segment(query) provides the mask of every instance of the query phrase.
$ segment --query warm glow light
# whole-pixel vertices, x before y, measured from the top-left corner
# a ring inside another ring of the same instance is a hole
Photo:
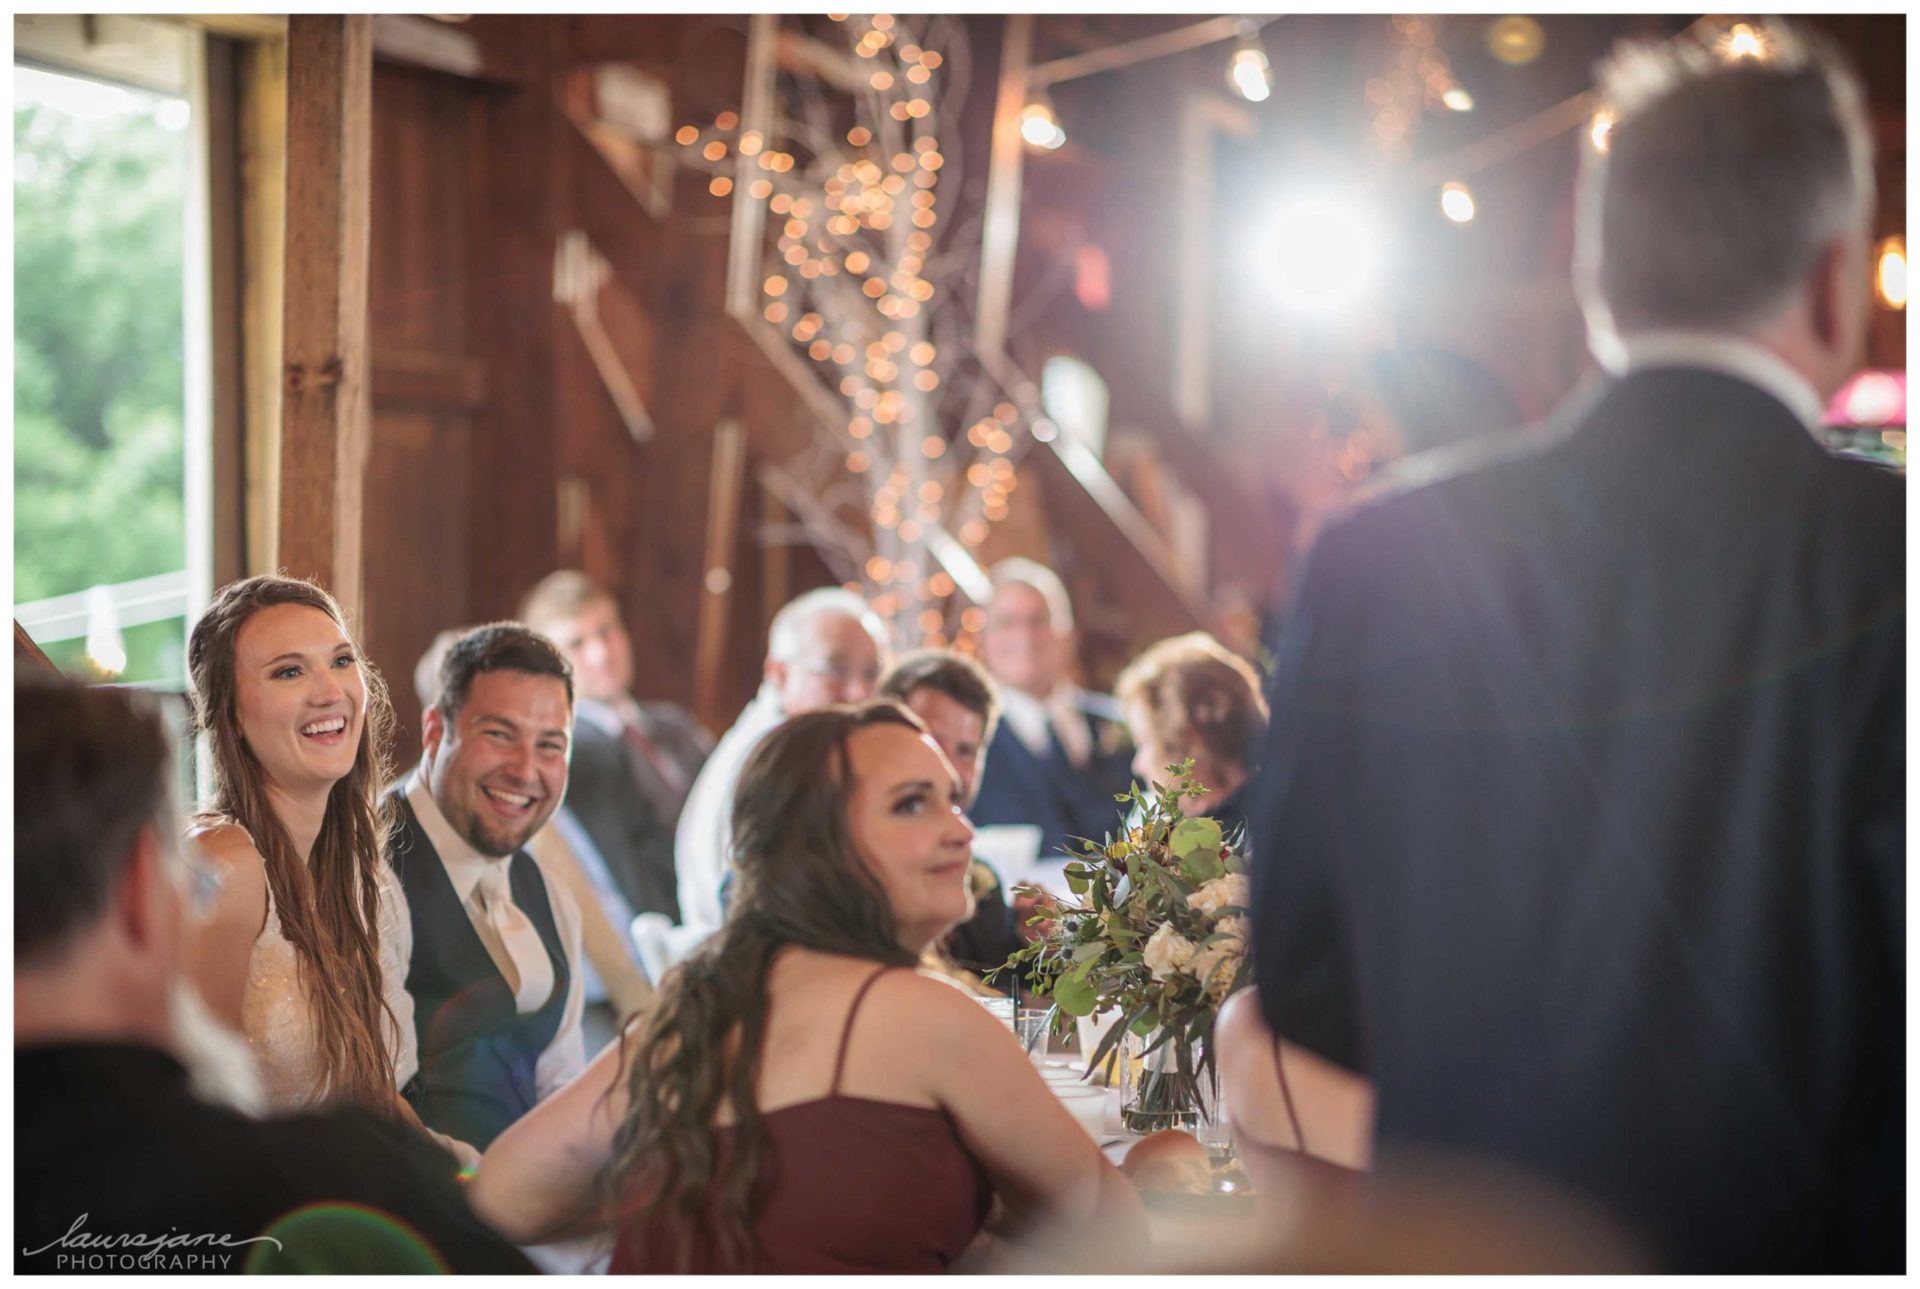
[[[1875,285],[1877,298],[1884,307],[1895,310],[1904,310],[1908,298],[1907,271],[1904,237],[1896,236],[1883,239],[1876,251]]]
[[[1488,27],[1487,40],[1489,52],[1497,59],[1510,65],[1523,65],[1536,59],[1545,47],[1545,32],[1537,21],[1524,15],[1512,15],[1497,19]]]
[[[1457,223],[1468,223],[1474,219],[1476,211],[1475,201],[1469,188],[1463,183],[1451,182],[1444,185],[1441,191],[1440,206],[1447,219]]]
[[[1442,104],[1450,110],[1457,112],[1465,112],[1472,111],[1474,107],[1474,101],[1469,92],[1462,88],[1456,86],[1442,93]]]
[[[1595,114],[1590,129],[1590,141],[1597,151],[1604,153],[1609,150],[1611,133],[1615,123],[1616,117],[1610,109],[1602,109]]]
[[[1056,150],[1065,143],[1066,135],[1051,105],[1042,99],[1028,104],[1021,114],[1020,129],[1023,139],[1032,147],[1045,150]]]
[[[1329,191],[1302,195],[1283,204],[1274,214],[1265,231],[1265,251],[1261,258],[1269,287],[1284,307],[1313,312],[1340,312],[1359,302],[1371,288],[1378,266],[1382,242],[1375,219],[1364,202],[1352,195]]]
[[[1264,102],[1271,94],[1271,72],[1268,57],[1257,44],[1245,44],[1234,51],[1229,66],[1229,80],[1242,97],[1251,102]]]
[[[733,182],[729,177],[721,176],[713,179],[708,186],[711,194],[717,197],[724,197],[732,191]]]
[[[1762,59],[1767,55],[1767,44],[1762,35],[1747,23],[1737,23],[1727,33],[1722,46],[1723,53],[1729,60]]]

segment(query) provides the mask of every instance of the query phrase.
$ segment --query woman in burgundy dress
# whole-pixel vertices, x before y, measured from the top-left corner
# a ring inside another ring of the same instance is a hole
[[[795,716],[765,738],[745,767],[735,802],[733,899],[724,929],[664,980],[657,1006],[574,1082],[499,1138],[486,1155],[470,1193],[477,1208],[513,1239],[530,1242],[611,1219],[619,1228],[613,1271],[934,1272],[950,1267],[979,1235],[996,1190],[1013,1212],[1045,1219],[1053,1251],[1071,1258],[1075,1232],[1106,1261],[1122,1259],[1145,1225],[1137,1196],[1051,1093],[1004,1026],[963,992],[913,970],[923,949],[966,916],[971,837],[952,768],[909,712],[885,702]]]

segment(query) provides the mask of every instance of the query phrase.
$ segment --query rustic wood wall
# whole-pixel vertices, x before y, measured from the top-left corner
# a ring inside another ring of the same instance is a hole
[[[371,332],[375,448],[366,487],[365,644],[394,690],[403,763],[418,744],[418,714],[411,681],[414,663],[440,629],[510,616],[530,586],[554,567],[582,567],[616,591],[634,639],[638,693],[694,705],[698,623],[709,585],[705,551],[715,426],[732,417],[746,434],[746,483],[728,562],[716,687],[700,715],[723,730],[756,687],[770,613],[794,593],[830,579],[812,552],[765,552],[757,540],[762,507],[751,471],[800,450],[809,432],[800,408],[724,313],[725,204],[707,195],[704,177],[680,174],[669,219],[650,217],[561,111],[558,88],[572,69],[621,58],[669,79],[676,123],[725,108],[738,96],[745,40],[724,18],[475,16],[466,26],[484,49],[484,70],[475,78],[381,62],[374,77]],[[582,230],[613,270],[599,309],[656,426],[645,443],[630,437],[566,309],[554,300],[554,268],[560,237]]]

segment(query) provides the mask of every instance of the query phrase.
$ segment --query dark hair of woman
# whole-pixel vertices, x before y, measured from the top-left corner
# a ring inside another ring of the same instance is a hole
[[[310,861],[300,856],[269,800],[264,768],[241,734],[237,705],[236,646],[241,627],[258,611],[280,605],[303,605],[323,612],[345,631],[342,611],[328,592],[308,581],[268,575],[250,578],[224,587],[194,627],[187,650],[197,726],[211,741],[214,790],[200,818],[237,821],[251,836],[262,858],[283,934],[294,947],[316,1003],[317,1037],[331,1092],[385,1111],[393,1106],[392,1067],[382,1036],[383,993],[376,934],[378,923],[377,865],[383,863],[389,821],[380,801],[388,777],[393,718],[385,687],[374,667],[360,660],[366,693],[364,720],[352,770],[332,787]]]
[[[924,733],[922,722],[891,701],[878,701],[795,716],[770,733],[749,757],[739,778],[732,818],[735,886],[723,928],[664,979],[657,1003],[646,1016],[628,1080],[630,1109],[617,1134],[610,1176],[618,1214],[664,1215],[685,1270],[690,1264],[708,1202],[717,1221],[721,1265],[745,1270],[754,1254],[752,1231],[763,1197],[766,1138],[756,1098],[768,1017],[767,973],[780,949],[792,946],[903,967],[915,967],[919,957],[901,945],[884,887],[856,852],[846,819],[853,778],[847,743],[856,730],[894,724]],[[731,1148],[722,1159],[716,1152],[715,1118],[724,1095],[733,1120]]]

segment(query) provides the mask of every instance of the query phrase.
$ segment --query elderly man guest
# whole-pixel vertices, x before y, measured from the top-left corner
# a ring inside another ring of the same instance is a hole
[[[1824,402],[1860,361],[1867,301],[1872,142],[1855,78],[1812,34],[1770,23],[1757,58],[1737,58],[1682,43],[1620,51],[1600,79],[1615,119],[1604,151],[1583,158],[1576,263],[1593,349],[1612,377],[1578,392],[1531,441],[1498,441],[1328,527],[1318,541],[1278,646],[1270,740],[1252,809],[1256,963],[1265,1018],[1280,1036],[1371,1075],[1377,1091],[1377,1161],[1440,1149],[1520,1168],[1611,1210],[1673,1271],[1897,1270],[1904,1264],[1904,491],[1901,480],[1829,455],[1814,439]]]
[[[656,980],[721,925],[724,910],[722,895],[729,865],[734,784],[745,761],[762,737],[790,716],[872,697],[889,649],[886,628],[863,599],[841,587],[810,590],[784,606],[772,619],[761,688],[716,746],[688,794],[676,834],[675,849],[680,917],[678,925],[658,913],[641,913],[632,924],[649,975]]]
[[[1053,571],[1031,560],[1016,558],[998,562],[990,572],[993,589],[982,637],[982,658],[1000,690],[1004,716],[992,738],[971,817],[984,833],[980,848],[988,850],[994,826],[1014,825],[1038,831],[1038,847],[1023,858],[1056,862],[1069,837],[1099,838],[1115,828],[1119,816],[1114,797],[1129,788],[1131,751],[1120,711],[1110,698],[1079,689],[1072,681],[1074,614],[1063,584]]]
[[[570,667],[549,640],[516,623],[475,627],[455,640],[442,661],[438,698],[424,716],[422,763],[394,792],[398,821],[392,844],[392,862],[406,892],[415,938],[406,986],[414,999],[421,1065],[415,1108],[428,1126],[480,1148],[583,1067],[580,910],[566,887],[552,880],[524,849],[566,795],[573,700]]]

